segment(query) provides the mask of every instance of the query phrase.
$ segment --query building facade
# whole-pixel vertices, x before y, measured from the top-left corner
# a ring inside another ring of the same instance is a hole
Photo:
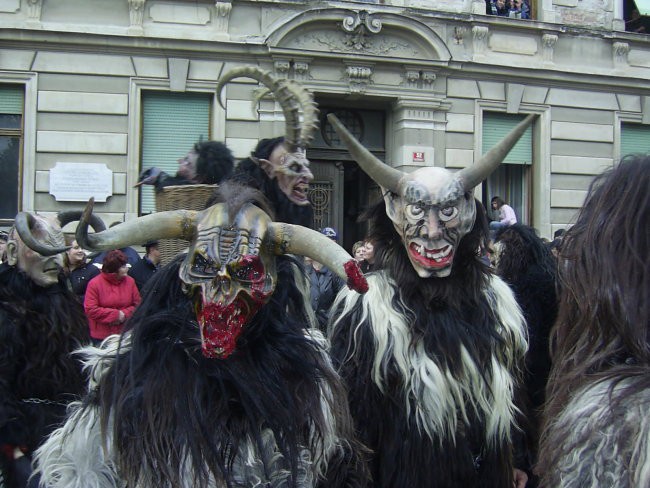
[[[348,155],[323,117],[333,111],[381,159],[405,172],[425,164],[457,169],[471,165],[527,113],[539,114],[537,121],[496,173],[475,194],[489,207],[490,198],[499,194],[515,208],[520,220],[537,228],[546,237],[571,223],[593,177],[631,151],[650,151],[650,35],[625,31],[626,4],[621,0],[540,0],[529,5],[531,20],[488,15],[490,5],[482,0],[388,1],[39,0],[0,0],[0,93],[1,223],[8,226],[18,210],[46,213],[82,208],[90,193],[97,197],[96,212],[109,224],[153,211],[153,192],[133,188],[143,167],[159,166],[173,173],[177,162],[199,138],[225,141],[239,159],[247,156],[260,138],[282,135],[284,126],[281,107],[267,96],[252,108],[257,82],[242,78],[230,83],[219,101],[215,89],[221,74],[234,67],[254,65],[300,82],[313,92],[322,116],[320,131],[308,153],[316,177],[310,196],[317,210],[315,227],[334,226],[343,236],[346,247],[364,234],[355,219],[378,191]]]

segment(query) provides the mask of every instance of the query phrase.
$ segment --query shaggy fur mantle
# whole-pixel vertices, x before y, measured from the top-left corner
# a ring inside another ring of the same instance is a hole
[[[337,298],[332,331],[332,354],[348,384],[352,413],[363,442],[374,452],[371,468],[375,486],[389,488],[436,487],[473,487],[510,488],[512,484],[511,436],[516,408],[513,402],[516,371],[526,349],[526,335],[523,317],[508,286],[496,276],[488,275],[476,303],[459,309],[443,302],[427,304],[405,303],[403,294],[384,270],[368,275],[369,292],[362,297],[342,290]]]
[[[616,378],[592,383],[579,391],[549,428],[547,445],[553,446],[552,452],[545,453],[549,460],[547,472],[539,473],[542,478],[540,487],[551,488],[592,488],[606,487],[629,488],[646,488],[650,486],[650,391],[647,387],[650,382],[650,371],[625,378],[620,375]]]
[[[84,402],[76,402],[65,425],[56,431],[37,453],[37,464],[45,483],[52,488],[103,488],[123,486],[134,488],[239,488],[310,488],[318,486],[355,488],[365,485],[366,467],[358,458],[343,387],[325,352],[325,342],[319,331],[304,328],[304,299],[293,279],[297,265],[289,258],[278,258],[278,286],[270,301],[243,330],[234,354],[223,360],[202,357],[199,333],[190,301],[184,296],[178,278],[178,260],[153,276],[140,308],[136,311],[121,342],[112,337],[100,349],[88,348],[84,350],[91,375],[90,393]]]

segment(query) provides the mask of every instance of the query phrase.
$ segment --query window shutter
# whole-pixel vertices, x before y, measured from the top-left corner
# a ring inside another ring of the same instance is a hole
[[[482,145],[483,153],[486,153],[499,142],[520,122],[526,117],[523,115],[518,115],[488,112],[484,112],[483,124]],[[529,126],[520,139],[505,158],[504,163],[532,165],[532,126]]]
[[[176,174],[178,167],[178,160],[186,155],[197,141],[210,139],[210,113],[212,94],[171,93],[163,92],[145,92],[143,96],[142,170],[156,166],[172,176]],[[154,187],[144,184],[141,188],[141,214],[155,212]]]
[[[631,123],[622,123],[621,128],[620,154],[621,158],[627,154],[636,153],[650,153],[650,126]]]
[[[0,114],[18,114],[22,115],[24,103],[24,91],[22,87],[12,86],[4,86],[0,85]]]

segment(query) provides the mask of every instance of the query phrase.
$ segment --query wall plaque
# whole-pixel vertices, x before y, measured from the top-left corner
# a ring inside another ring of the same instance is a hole
[[[58,162],[49,172],[49,193],[58,201],[87,202],[91,196],[98,202],[105,202],[113,193],[113,173],[104,163],[82,163]]]

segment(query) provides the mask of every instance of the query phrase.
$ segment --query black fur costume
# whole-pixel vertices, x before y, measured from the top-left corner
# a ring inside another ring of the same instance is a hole
[[[60,278],[58,283],[49,287],[40,287],[21,271],[5,263],[0,266],[0,441],[5,457],[0,455],[9,487],[16,486],[12,480],[12,461],[5,456],[11,456],[16,446],[26,454],[26,459],[30,459],[32,453],[58,424],[64,421],[67,403],[80,397],[85,387],[81,361],[69,354],[82,345],[89,344],[88,326],[82,307]]]
[[[376,487],[395,488],[431,487],[440,488],[512,488],[511,427],[515,409],[511,401],[517,369],[526,348],[523,320],[511,292],[478,258],[477,251],[487,235],[486,220],[479,204],[473,230],[461,240],[450,277],[420,279],[409,262],[403,243],[386,214],[384,201],[380,201],[370,212],[370,238],[375,245],[376,271],[368,275],[370,291],[360,298],[341,291],[334,306],[332,329],[332,354],[348,386],[352,413],[362,441],[374,452],[370,469]],[[501,414],[500,427],[488,426],[492,411]],[[471,358],[476,366],[473,372],[468,372],[467,364]],[[435,425],[426,425],[433,417]],[[457,423],[455,428],[449,423],[455,419]]]
[[[86,399],[76,407],[65,428],[59,430],[41,450],[38,461],[44,477],[55,487],[114,487],[119,480],[130,487],[351,487],[364,486],[365,466],[357,456],[359,450],[352,438],[352,430],[343,387],[324,352],[322,338],[308,334],[305,328],[305,301],[295,281],[296,264],[291,257],[278,257],[278,285],[270,301],[243,330],[234,353],[224,360],[203,357],[198,327],[190,299],[185,294],[178,279],[180,256],[151,279],[141,304],[130,321],[122,344],[106,345],[108,350],[88,349],[96,385]],[[105,458],[101,446],[107,447]]]

